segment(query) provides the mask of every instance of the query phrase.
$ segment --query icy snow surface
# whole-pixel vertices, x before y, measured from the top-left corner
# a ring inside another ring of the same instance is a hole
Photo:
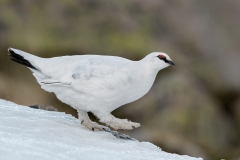
[[[98,160],[104,159],[119,160],[125,159],[133,160],[137,159],[146,160],[154,159],[163,160],[203,160],[200,158],[194,158],[187,156],[182,156],[161,151],[161,149],[154,145],[148,142],[129,141],[117,139],[112,135],[106,132],[100,131],[90,131],[83,127],[76,118],[61,112],[57,112],[34,109],[24,106],[22,106],[0,99],[0,160],[27,160],[25,159],[33,160],[37,159],[42,160],[74,160],[87,159]]]

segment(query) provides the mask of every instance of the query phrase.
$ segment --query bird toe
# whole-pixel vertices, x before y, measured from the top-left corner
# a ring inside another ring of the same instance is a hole
[[[96,129],[99,130],[103,130],[103,126],[102,126],[95,122],[87,121],[82,120],[81,123],[83,125],[90,130],[95,131]]]

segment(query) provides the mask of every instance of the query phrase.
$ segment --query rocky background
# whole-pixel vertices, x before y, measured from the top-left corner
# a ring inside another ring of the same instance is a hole
[[[155,51],[162,51],[168,53],[177,65],[173,67],[160,71],[153,87],[147,95],[138,101],[124,106],[113,112],[115,116],[143,123],[143,127],[126,133],[142,141],[151,141],[166,151],[195,156],[200,156],[208,160],[217,160],[221,159],[236,160],[240,157],[240,45],[240,1],[232,0],[220,0],[216,1],[200,0],[130,0],[113,1],[107,0],[50,0],[0,0],[0,98],[13,101],[20,104],[29,105],[38,104],[51,105],[59,110],[76,116],[76,111],[70,107],[58,101],[55,96],[42,90],[28,69],[8,60],[6,48],[11,47],[19,49],[44,57],[83,54],[91,54],[114,55],[125,57],[134,60],[139,60],[149,53]]]

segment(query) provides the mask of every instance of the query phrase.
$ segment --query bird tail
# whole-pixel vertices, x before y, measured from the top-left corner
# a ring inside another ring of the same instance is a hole
[[[22,51],[16,49],[10,48],[8,50],[9,54],[8,54],[10,59],[15,62],[23,65],[27,67],[32,69],[40,71],[39,70],[36,66],[35,67],[33,61],[40,57],[38,57]]]

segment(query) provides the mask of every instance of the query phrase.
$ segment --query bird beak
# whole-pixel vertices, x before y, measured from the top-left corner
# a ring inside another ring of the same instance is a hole
[[[168,61],[167,63],[171,64],[169,65],[174,65],[175,67],[175,63],[172,61]]]

